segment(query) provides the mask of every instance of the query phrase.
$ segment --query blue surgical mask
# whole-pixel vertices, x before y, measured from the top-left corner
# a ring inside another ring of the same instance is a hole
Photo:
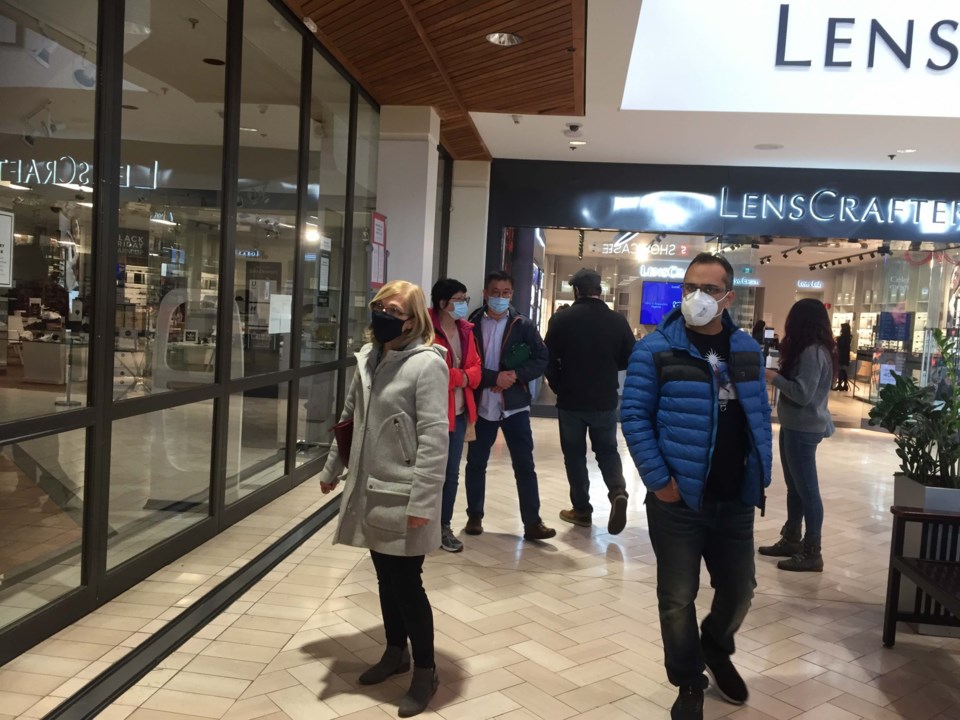
[[[493,313],[498,315],[502,314],[508,310],[510,303],[510,298],[490,297],[487,301],[489,309],[493,311]]]
[[[466,318],[468,311],[468,303],[465,301],[454,301],[448,311],[451,316],[456,320]]]

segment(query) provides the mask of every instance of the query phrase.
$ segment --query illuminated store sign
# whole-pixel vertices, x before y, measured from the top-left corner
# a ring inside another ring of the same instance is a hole
[[[860,225],[865,223],[878,224],[923,226],[924,232],[946,232],[960,227],[960,201],[909,197],[882,198],[875,196],[865,198],[842,194],[834,189],[822,188],[809,193],[775,194],[748,192],[733,196],[727,187],[721,189],[719,209],[720,218],[746,220],[785,220],[798,222],[833,223]]]
[[[757,2],[753,0],[644,0],[640,12],[621,108],[630,110],[738,112],[935,117],[960,117],[960,95],[950,91],[960,73],[960,8],[949,0],[930,0],[920,3],[868,0],[809,0],[789,2]],[[891,97],[909,98],[909,102],[890,102]]]
[[[796,285],[798,289],[807,290],[824,290],[825,284],[823,280],[797,280]]]
[[[686,271],[686,266],[673,265],[665,266],[656,266],[643,264],[639,266],[639,274],[642,279],[683,279]]]
[[[69,156],[62,156],[55,159],[0,159],[0,180],[21,186],[38,185],[57,185],[72,189],[92,191],[90,187],[93,181],[93,164]],[[150,166],[126,164],[120,166],[120,187],[148,190],[157,190],[159,171],[158,161],[154,161]]]
[[[736,277],[733,283],[735,287],[759,287],[762,285],[762,281],[758,278],[752,277]]]
[[[677,243],[655,243],[651,245],[645,242],[638,243],[628,242],[618,242],[616,243],[606,243],[601,246],[601,254],[607,255],[612,254],[645,254],[651,257],[687,257],[689,252],[689,246]]]

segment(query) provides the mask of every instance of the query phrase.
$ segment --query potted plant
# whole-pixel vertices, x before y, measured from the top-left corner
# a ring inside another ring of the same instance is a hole
[[[893,434],[900,460],[900,471],[894,475],[894,504],[934,510],[960,511],[960,400],[957,396],[958,382],[958,341],[938,329],[933,335],[941,356],[936,381],[922,388],[912,377],[894,374],[895,383],[881,387],[877,404],[870,411],[870,424],[884,428]],[[920,528],[910,527],[905,538],[905,550],[913,556],[926,556],[939,548],[928,548],[921,552]],[[902,611],[914,606],[916,589],[912,582],[904,581],[901,586],[899,606]],[[952,636],[956,633],[943,627],[922,625],[918,629],[921,633]]]
[[[870,411],[870,424],[884,428],[893,434],[901,464],[901,474],[921,486],[933,489],[960,490],[960,400],[954,391],[958,386],[958,368],[957,363],[958,341],[937,328],[933,334],[941,356],[940,381],[922,388],[912,377],[894,374],[895,383],[881,388],[877,404]],[[933,493],[934,497],[950,498],[955,493]]]

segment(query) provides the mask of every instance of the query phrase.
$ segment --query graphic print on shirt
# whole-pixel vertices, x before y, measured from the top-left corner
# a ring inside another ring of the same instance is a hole
[[[730,377],[727,361],[722,358],[714,349],[710,349],[705,358],[709,364],[717,380],[719,408],[721,412],[725,411],[730,400],[736,400],[737,398],[735,387]]]

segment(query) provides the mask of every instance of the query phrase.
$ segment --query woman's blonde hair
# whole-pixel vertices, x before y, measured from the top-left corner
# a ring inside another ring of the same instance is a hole
[[[418,338],[422,340],[424,345],[433,345],[435,334],[432,320],[428,312],[424,292],[418,285],[402,280],[396,280],[383,285],[369,304],[371,311],[376,303],[383,303],[395,297],[400,297],[406,305],[413,322],[413,327],[401,336],[408,342]],[[367,341],[374,341],[371,328],[367,328]]]

